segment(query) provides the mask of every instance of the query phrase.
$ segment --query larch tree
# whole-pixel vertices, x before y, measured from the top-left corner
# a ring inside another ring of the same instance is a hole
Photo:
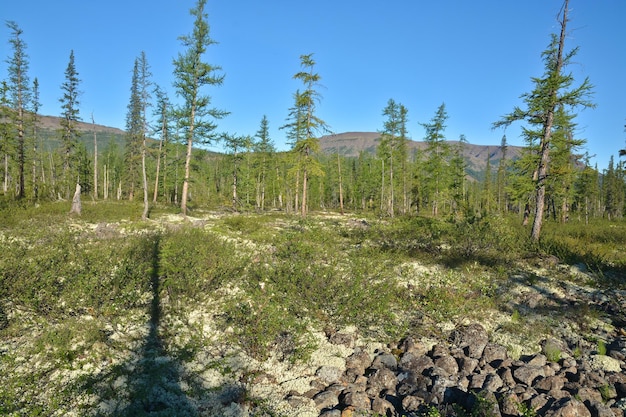
[[[150,87],[152,86],[150,68],[144,51],[142,51],[138,60],[138,90],[140,102],[142,127],[141,130],[141,155],[142,177],[143,198],[144,204],[142,215],[143,220],[147,219],[149,210],[148,185],[146,164],[147,142],[147,133],[149,129],[147,112],[150,105]]]
[[[186,147],[185,168],[181,200],[181,214],[186,217],[191,168],[191,158],[194,143],[210,143],[215,137],[214,131],[217,127],[215,120],[225,117],[227,112],[210,107],[212,97],[202,93],[202,88],[206,86],[220,86],[225,76],[217,73],[222,69],[218,66],[212,65],[203,60],[208,47],[216,42],[210,37],[209,30],[208,18],[205,12],[206,0],[198,0],[196,7],[189,11],[195,18],[192,34],[179,37],[185,49],[174,61],[174,85],[177,95],[183,99],[183,104],[177,110],[177,115],[186,140]]]
[[[157,86],[154,91],[155,91],[156,100],[155,115],[157,118],[155,127],[160,136],[157,154],[155,180],[153,198],[153,203],[156,203],[158,194],[161,167],[162,163],[161,160],[163,157],[163,165],[165,165],[168,141],[170,134],[170,128],[171,106],[168,96],[162,89]],[[164,174],[163,187],[165,187],[165,174]],[[164,167],[164,173],[165,171],[166,167]]]
[[[428,198],[432,208],[432,214],[437,217],[444,198],[445,191],[448,189],[449,176],[448,163],[449,152],[450,153],[449,147],[445,140],[445,135],[446,121],[448,117],[444,102],[438,108],[434,116],[429,123],[425,123],[421,124],[426,131],[425,141],[427,145],[426,151],[427,155],[424,165],[425,172],[428,178],[425,185]]]
[[[15,22],[10,21],[6,24],[12,32],[12,37],[9,41],[13,50],[13,56],[5,62],[9,64],[8,68],[9,80],[8,84],[10,93],[13,121],[17,132],[16,155],[18,166],[18,183],[17,198],[23,198],[25,195],[25,184],[26,148],[25,141],[26,131],[26,108],[29,103],[30,97],[28,70],[29,66],[28,57],[26,53],[26,45],[21,36],[23,32]]]
[[[539,241],[544,216],[546,195],[546,185],[549,169],[555,114],[560,105],[567,111],[580,107],[595,107],[589,99],[592,93],[592,86],[587,77],[578,87],[573,87],[574,79],[573,75],[564,73],[564,69],[570,62],[577,52],[577,48],[565,53],[565,41],[567,29],[569,6],[569,0],[565,0],[559,15],[560,31],[558,35],[552,34],[551,41],[548,47],[542,54],[544,60],[545,72],[541,78],[532,78],[535,85],[533,92],[522,95],[527,109],[516,107],[512,112],[493,124],[494,127],[508,126],[514,122],[522,120],[535,127],[535,132],[540,131],[538,163],[533,175],[533,180],[535,184],[535,215],[531,232],[531,240]]]
[[[78,121],[81,120],[79,113],[79,97],[81,93],[79,89],[80,80],[75,65],[74,53],[73,49],[70,53],[69,61],[65,73],[65,80],[61,86],[62,96],[59,100],[61,104],[62,113],[60,123],[60,132],[62,144],[63,160],[63,181],[66,198],[70,198],[71,189],[70,185],[73,182],[79,183],[80,178],[72,178],[72,157],[78,141],[79,132],[78,129]]]
[[[307,212],[307,198],[308,182],[309,176],[322,176],[323,172],[320,167],[319,162],[314,158],[314,154],[319,151],[319,140],[316,135],[322,132],[329,132],[328,125],[320,118],[316,114],[316,107],[322,97],[318,90],[321,78],[320,75],[314,72],[315,62],[313,58],[313,54],[309,54],[300,56],[302,70],[292,77],[302,82],[304,86],[304,91],[295,95],[295,105],[297,116],[296,123],[304,136],[294,143],[294,150],[299,156],[299,166],[302,173],[302,191],[301,214],[304,218]]]
[[[13,145],[12,141],[13,137],[13,125],[10,121],[12,112],[8,95],[9,89],[7,82],[3,80],[0,86],[0,150],[2,157],[3,181],[3,195],[7,195],[9,187],[10,172],[9,163],[10,156],[12,152]]]
[[[43,183],[43,162],[39,155],[42,149],[39,149],[38,125],[39,121],[39,110],[41,105],[40,101],[39,82],[36,77],[33,82],[30,107],[31,111],[32,144],[33,153],[32,156],[32,179],[33,197],[35,200],[39,198],[39,192],[38,165],[41,165],[42,179]]]

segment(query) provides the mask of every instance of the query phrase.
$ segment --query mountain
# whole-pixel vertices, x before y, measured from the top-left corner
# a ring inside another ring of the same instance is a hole
[[[344,133],[328,135],[320,137],[320,144],[322,152],[329,154],[339,153],[341,155],[348,157],[358,157],[361,152],[376,154],[376,149],[380,142],[380,133],[376,132],[348,132]],[[488,157],[490,157],[490,163],[494,173],[498,163],[502,157],[502,151],[500,145],[477,145],[466,143],[464,146],[463,156],[467,162],[467,169],[472,177],[480,177],[485,170]],[[412,154],[418,150],[425,150],[428,143],[419,141],[407,140],[408,151]],[[506,159],[517,159],[521,156],[522,147],[514,146],[507,146]],[[459,141],[446,141],[451,146],[455,146]]]

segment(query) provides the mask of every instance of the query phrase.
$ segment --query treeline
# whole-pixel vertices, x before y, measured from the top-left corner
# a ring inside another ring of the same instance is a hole
[[[574,219],[587,221],[597,216],[616,220],[625,216],[626,167],[623,161],[611,159],[607,168],[591,167],[589,155],[580,153],[586,141],[576,137],[575,108],[594,106],[590,100],[591,86],[587,80],[573,88],[573,78],[562,70],[576,51],[563,55],[563,37],[555,36],[544,54],[546,72],[543,77],[533,79],[536,89],[523,96],[527,108],[516,108],[493,125],[498,128],[519,121],[527,122],[523,130],[527,145],[520,159],[508,160],[506,136],[501,139],[502,159],[488,161],[482,181],[469,178],[463,152],[466,140],[462,134],[456,145],[449,145],[445,133],[448,117],[444,103],[436,109],[431,120],[422,124],[426,150],[410,152],[407,147],[408,108],[391,98],[382,110],[381,140],[375,154],[364,153],[355,158],[320,153],[318,137],[330,129],[315,113],[321,97],[317,91],[320,79],[312,54],[300,56],[301,69],[293,76],[303,84],[293,95],[294,102],[282,127],[293,150],[278,153],[269,132],[269,120],[263,116],[257,132],[246,136],[217,133],[218,121],[229,112],[210,107],[210,96],[202,93],[202,87],[217,87],[224,81],[219,67],[201,61],[207,46],[214,43],[209,34],[203,0],[191,12],[196,18],[193,33],[183,39],[186,48],[174,62],[174,86],[184,103],[174,106],[162,88],[153,84],[147,58],[143,52],[135,59],[123,142],[105,138],[94,129],[92,133],[79,131],[79,80],[72,51],[62,87],[60,125],[56,132],[38,130],[39,86],[37,79],[30,83],[26,50],[18,24],[9,22],[13,55],[8,58],[8,77],[2,83],[0,93],[0,152],[3,195],[9,199],[69,199],[76,183],[80,184],[83,195],[98,199],[140,199],[144,200],[144,217],[149,216],[150,203],[178,204],[185,216],[189,207],[230,207],[234,210],[282,210],[306,215],[308,210],[369,211],[385,216],[416,214],[458,218],[496,213],[517,213],[525,221],[544,216],[563,222]],[[226,153],[210,153],[198,145],[222,141]],[[563,35],[567,17],[561,19]]]

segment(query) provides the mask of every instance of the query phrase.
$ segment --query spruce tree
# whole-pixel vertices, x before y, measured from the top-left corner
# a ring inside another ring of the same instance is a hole
[[[187,203],[189,191],[191,168],[191,159],[194,142],[207,144],[216,139],[214,131],[217,127],[215,120],[225,117],[228,113],[211,107],[211,96],[201,93],[204,86],[218,86],[223,83],[224,75],[218,75],[220,67],[206,63],[203,59],[208,47],[216,42],[210,37],[208,19],[205,12],[206,0],[198,0],[196,7],[190,10],[190,14],[195,17],[194,27],[191,34],[179,37],[185,49],[174,61],[174,85],[177,95],[183,99],[183,104],[176,111],[186,142],[186,152],[183,185],[181,200],[181,211],[183,216],[187,216]]]
[[[27,107],[30,100],[30,95],[28,71],[29,66],[28,57],[26,53],[26,45],[21,36],[23,32],[15,22],[10,21],[6,24],[12,32],[12,37],[9,41],[13,49],[13,56],[6,61],[8,64],[9,82],[8,86],[10,92],[13,121],[16,129],[17,136],[16,151],[16,157],[18,165],[18,183],[17,198],[23,198],[25,195],[25,176],[26,154],[25,148],[26,122]]]
[[[63,179],[64,191],[67,199],[69,200],[73,182],[79,183],[80,179],[77,172],[76,178],[73,178],[72,168],[78,171],[78,167],[73,167],[75,161],[73,159],[79,136],[78,123],[81,119],[79,112],[79,97],[81,93],[79,89],[80,80],[75,65],[74,53],[73,49],[70,53],[69,61],[65,73],[65,80],[61,87],[63,94],[59,100],[61,104],[62,113],[60,123],[61,128],[60,132],[62,144],[63,160]]]

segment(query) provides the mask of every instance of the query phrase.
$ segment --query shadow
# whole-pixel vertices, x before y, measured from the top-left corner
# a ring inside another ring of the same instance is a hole
[[[142,240],[149,246],[140,249],[141,253],[152,257],[149,278],[150,290],[152,295],[149,307],[149,319],[146,325],[147,333],[138,349],[131,350],[126,361],[113,365],[102,371],[82,379],[79,390],[92,397],[92,406],[81,415],[103,417],[177,416],[224,415],[223,411],[228,409],[228,416],[241,417],[247,415],[239,405],[245,397],[246,392],[242,385],[235,382],[213,386],[199,375],[187,369],[184,364],[167,350],[167,344],[162,335],[162,307],[161,303],[162,277],[160,271],[160,259],[161,235]]]

